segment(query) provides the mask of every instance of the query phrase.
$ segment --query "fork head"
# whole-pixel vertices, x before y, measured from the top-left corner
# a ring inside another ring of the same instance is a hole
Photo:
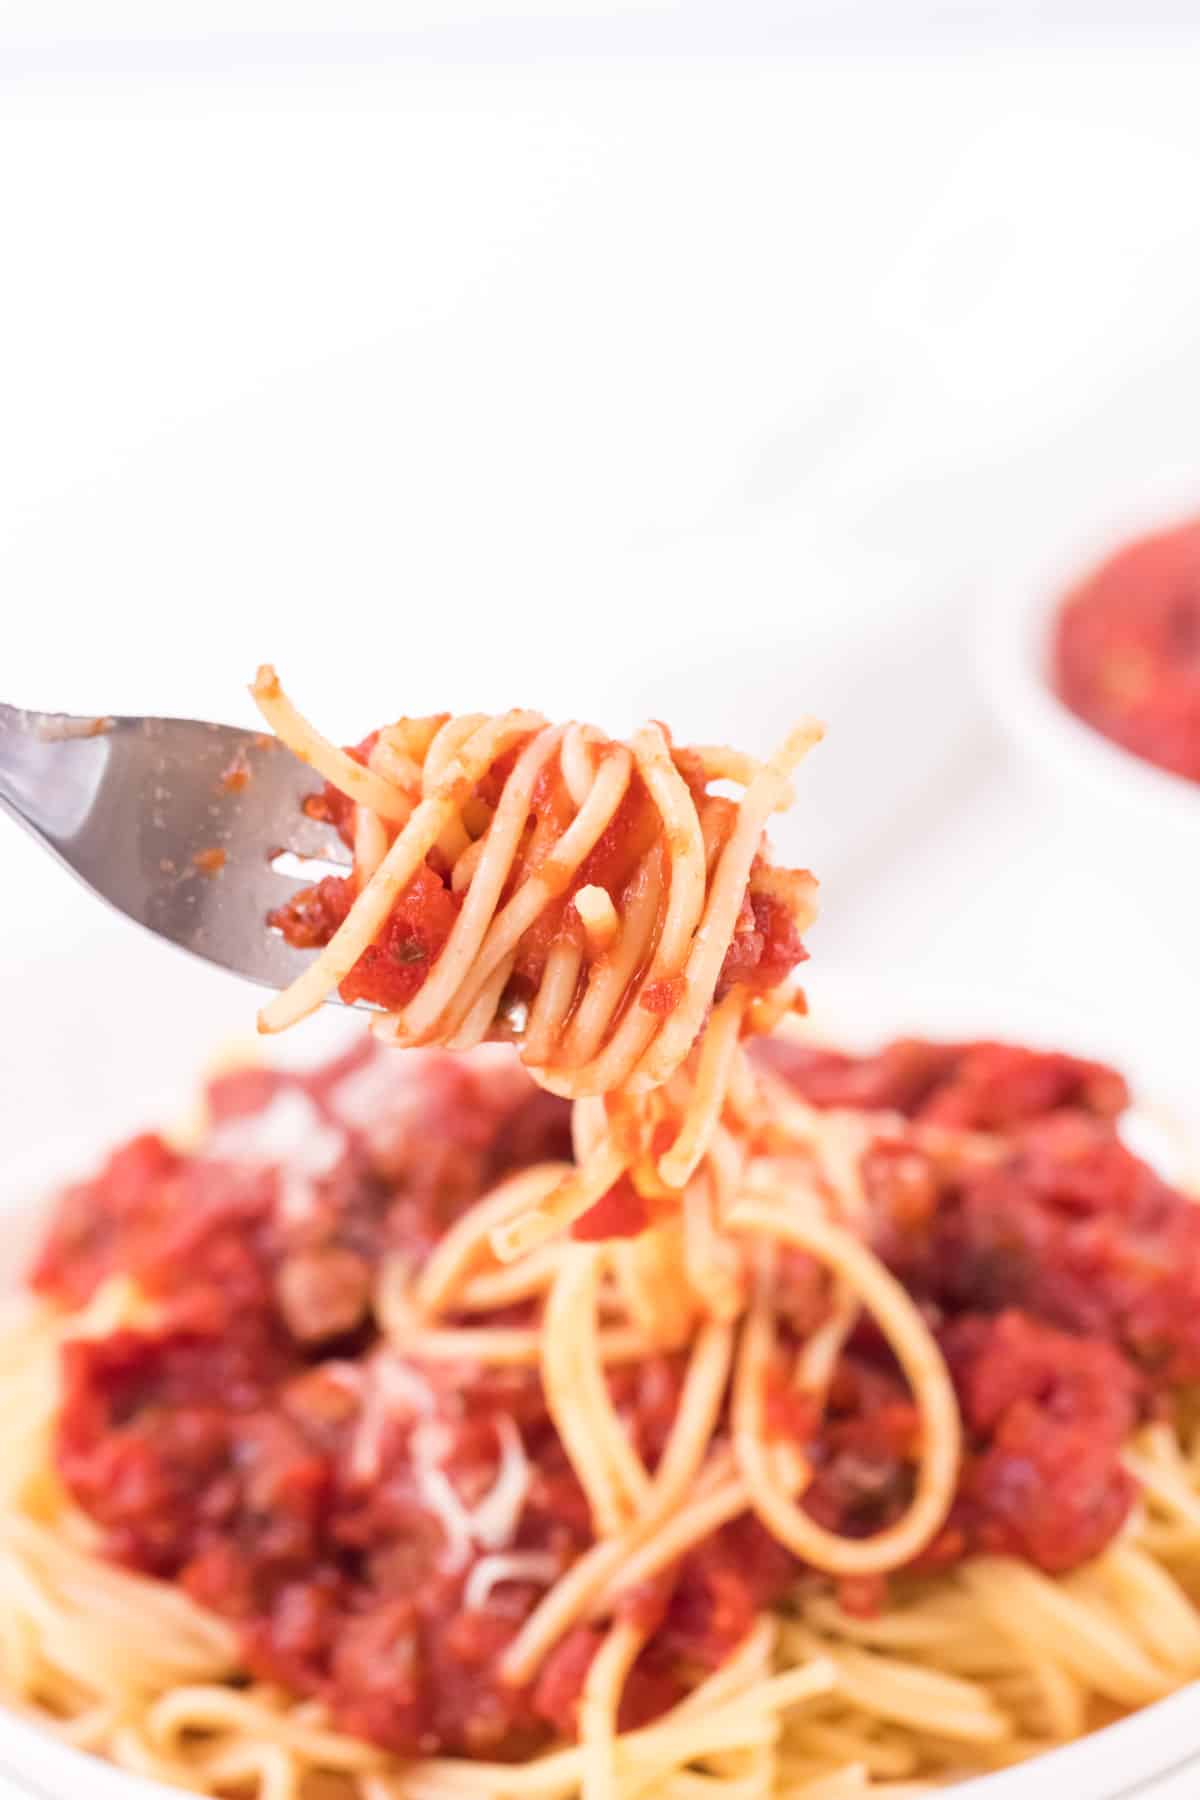
[[[319,868],[301,880],[273,866],[286,853],[323,864],[349,865],[349,853],[332,826],[303,812],[303,799],[321,787],[321,778],[269,735],[200,721],[141,717],[85,719],[0,706],[0,803],[99,896],[144,927],[204,958],[272,989],[284,986],[307,965],[311,953],[293,948],[266,925],[266,915],[316,878]]]

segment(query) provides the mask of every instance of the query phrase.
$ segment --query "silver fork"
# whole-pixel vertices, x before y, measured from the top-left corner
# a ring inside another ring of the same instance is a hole
[[[294,949],[266,925],[266,914],[308,884],[272,866],[284,852],[346,866],[350,855],[332,827],[303,813],[302,800],[321,786],[320,778],[270,736],[202,721],[139,717],[88,718],[28,711],[0,704],[0,805],[94,893],[148,930],[218,965],[274,989],[286,985],[306,965],[311,953]]]

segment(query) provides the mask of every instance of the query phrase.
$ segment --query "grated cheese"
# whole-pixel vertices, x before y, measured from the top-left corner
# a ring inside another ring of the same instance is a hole
[[[466,1506],[436,1458],[438,1434],[436,1421],[426,1420],[413,1433],[411,1441],[413,1464],[421,1499],[441,1522],[454,1567],[464,1566],[478,1546],[491,1552],[510,1548],[528,1491],[531,1469],[518,1428],[510,1418],[501,1418],[496,1425],[502,1453],[495,1483],[473,1509]]]
[[[547,1551],[520,1551],[501,1554],[489,1554],[480,1558],[471,1570],[463,1590],[463,1608],[468,1611],[481,1609],[489,1598],[494,1587],[506,1582],[525,1582],[548,1586],[558,1578],[561,1566],[559,1558]]]
[[[350,1451],[348,1468],[353,1479],[370,1482],[378,1473],[384,1432],[390,1420],[402,1412],[429,1415],[436,1411],[436,1397],[432,1389],[417,1371],[388,1351],[381,1351],[363,1368],[339,1364],[338,1368],[358,1376],[357,1388],[361,1398],[361,1413]]]
[[[496,1550],[511,1545],[527,1495],[532,1474],[519,1429],[510,1417],[500,1417],[496,1426],[501,1448],[501,1456],[495,1485],[474,1509],[474,1537],[487,1549]]]
[[[330,1091],[328,1096],[330,1107],[345,1126],[363,1132],[384,1118],[403,1117],[406,1113],[419,1111],[422,1102],[421,1083],[413,1078],[414,1072],[398,1070],[394,1059],[377,1052],[366,1064],[345,1076]]]
[[[292,1224],[311,1216],[317,1201],[317,1182],[330,1175],[346,1151],[346,1135],[328,1124],[306,1094],[287,1087],[260,1112],[225,1121],[212,1132],[204,1146],[204,1155],[213,1159],[279,1169],[279,1206],[282,1217]]]

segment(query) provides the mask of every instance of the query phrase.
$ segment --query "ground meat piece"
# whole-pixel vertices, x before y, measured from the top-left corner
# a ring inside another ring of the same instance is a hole
[[[367,1310],[372,1274],[366,1259],[352,1251],[333,1246],[286,1255],[276,1274],[276,1291],[281,1314],[292,1335],[304,1342],[316,1342],[350,1332],[361,1322]]]

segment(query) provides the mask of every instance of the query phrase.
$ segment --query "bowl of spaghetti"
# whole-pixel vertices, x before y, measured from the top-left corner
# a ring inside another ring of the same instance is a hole
[[[264,669],[253,689],[269,724],[322,778],[304,809],[334,834],[349,872],[322,876],[271,917],[297,955],[296,978],[259,1013],[264,1032],[298,1026],[335,991],[373,1014],[326,1063],[240,1062],[211,1078],[188,1132],[145,1131],[89,1159],[43,1211],[15,1208],[34,1242],[0,1340],[7,1441],[0,1491],[0,1679],[13,1712],[0,1729],[0,1766],[28,1773],[39,1793],[131,1794],[147,1785],[287,1800],[848,1800],[978,1784],[980,1796],[1032,1795],[1043,1778],[1102,1800],[1183,1762],[1195,1743],[1200,1650],[1200,1223],[1180,1158],[1097,1045],[1070,1052],[980,1004],[990,1037],[932,1020],[889,1039],[877,994],[869,1037],[814,1038],[794,979],[815,905],[812,876],[776,867],[763,831],[820,731],[801,724],[770,758],[675,742],[656,724],[623,741],[526,711],[400,719],[344,751],[319,736]]]
[[[502,1050],[398,1059],[360,1042],[319,1070],[232,1069],[209,1083],[205,1126],[187,1143],[141,1134],[38,1209],[8,1193],[10,1280],[33,1245],[33,1290],[5,1324],[4,1679],[8,1697],[68,1741],[64,1748],[17,1718],[0,1727],[0,1766],[37,1775],[37,1792],[130,1795],[152,1781],[222,1791],[468,1796],[588,1793],[579,1711],[615,1616],[638,1635],[611,1723],[624,1792],[917,1795],[956,1777],[997,1800],[1051,1777],[1100,1800],[1181,1761],[1196,1737],[1198,1701],[1185,1685],[1200,1669],[1200,1472],[1190,1438],[1144,1395],[1147,1330],[1175,1361],[1152,1378],[1159,1397],[1178,1394],[1197,1328],[1185,1316],[1200,1218],[1132,1151],[1123,1085],[1105,1065],[1035,1048],[907,1039],[861,1054],[791,1033],[770,1045],[769,1074],[803,1112],[802,1142],[825,1183],[862,1186],[880,1259],[929,1313],[970,1433],[954,1464],[955,1501],[934,1545],[879,1580],[794,1559],[724,1477],[703,1474],[649,1529],[599,1530],[584,1484],[602,1465],[582,1371],[572,1377],[565,1414],[533,1358],[531,1306],[511,1292],[510,1265],[473,1265],[462,1224],[564,1155],[565,1108],[547,1105]],[[827,1356],[840,1335],[832,1405],[820,1424],[788,1417],[765,1438],[802,1446],[819,1468],[806,1505],[819,1530],[868,1546],[911,1500],[915,1413],[893,1350],[819,1306],[815,1267],[802,1261],[776,1277],[775,1341]],[[593,1350],[624,1436],[654,1480],[722,1363],[713,1334],[664,1351],[638,1343],[616,1292],[599,1298]],[[410,1269],[434,1316],[415,1328],[398,1301],[395,1258]],[[1175,1272],[1131,1294],[1123,1272],[1133,1249]],[[525,1638],[539,1673],[502,1685],[497,1659]],[[371,1270],[370,1319],[351,1317],[350,1253]],[[398,1640],[420,1643],[419,1674],[383,1656]],[[313,1490],[333,1469],[337,1493],[313,1521]],[[726,1445],[719,1410],[706,1442],[710,1464]],[[582,1301],[569,1284],[572,1358]],[[354,1566],[345,1614],[328,1606]]]

